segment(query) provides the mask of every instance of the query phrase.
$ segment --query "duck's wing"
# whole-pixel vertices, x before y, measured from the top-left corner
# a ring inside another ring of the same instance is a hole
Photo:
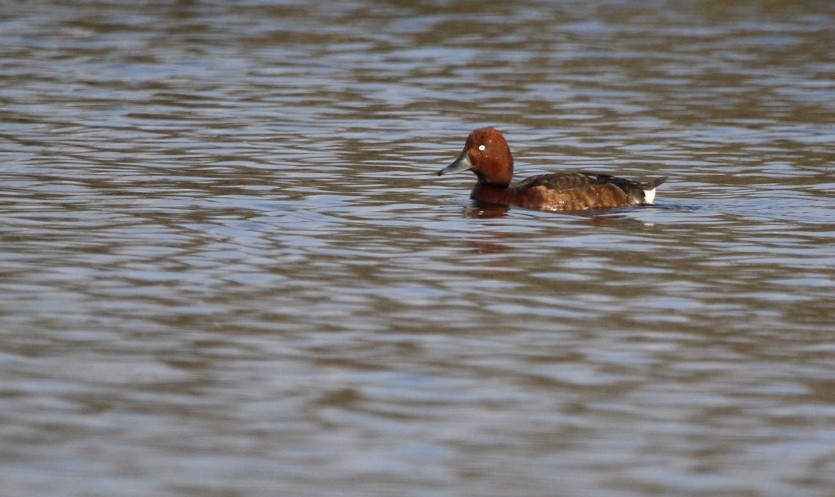
[[[617,207],[650,203],[654,197],[654,189],[667,178],[661,178],[645,184],[635,181],[606,174],[578,171],[534,176],[513,185],[517,192],[529,192],[528,197],[535,192],[549,203],[562,206],[560,210],[576,210]]]

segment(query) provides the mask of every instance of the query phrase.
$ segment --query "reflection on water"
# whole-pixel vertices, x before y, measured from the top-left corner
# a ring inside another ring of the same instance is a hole
[[[829,495],[835,484],[835,374],[832,366],[835,283],[835,202],[833,196],[835,65],[831,53],[835,12],[828,3],[723,2],[655,3],[525,1],[499,5],[452,2],[178,2],[169,4],[5,2],[0,10],[0,209],[0,480],[6,496],[261,495]],[[513,147],[519,178],[557,169],[588,169],[639,178],[669,176],[652,207],[560,214],[471,205],[472,177],[435,178],[472,128],[484,125],[502,128]]]

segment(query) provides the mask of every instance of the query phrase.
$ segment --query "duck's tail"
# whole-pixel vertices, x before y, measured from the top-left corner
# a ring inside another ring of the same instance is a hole
[[[653,204],[655,199],[656,192],[656,188],[667,180],[667,176],[658,178],[648,182],[641,185],[644,192],[644,204]]]

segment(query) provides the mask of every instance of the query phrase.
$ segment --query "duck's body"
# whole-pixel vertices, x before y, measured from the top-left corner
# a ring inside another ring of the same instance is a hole
[[[513,162],[509,147],[501,132],[492,127],[475,129],[469,136],[462,153],[452,164],[439,171],[438,175],[465,170],[472,170],[479,178],[471,194],[472,199],[485,203],[503,205],[515,205],[527,208],[552,211],[571,211],[632,206],[653,203],[657,186],[667,179],[661,178],[645,183],[603,174],[587,172],[567,172],[534,176],[512,184]]]

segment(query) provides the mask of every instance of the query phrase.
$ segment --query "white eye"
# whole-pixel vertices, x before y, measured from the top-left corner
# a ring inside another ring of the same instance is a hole
[[[483,145],[479,145],[478,150],[483,152],[486,148],[486,146],[482,144]]]

